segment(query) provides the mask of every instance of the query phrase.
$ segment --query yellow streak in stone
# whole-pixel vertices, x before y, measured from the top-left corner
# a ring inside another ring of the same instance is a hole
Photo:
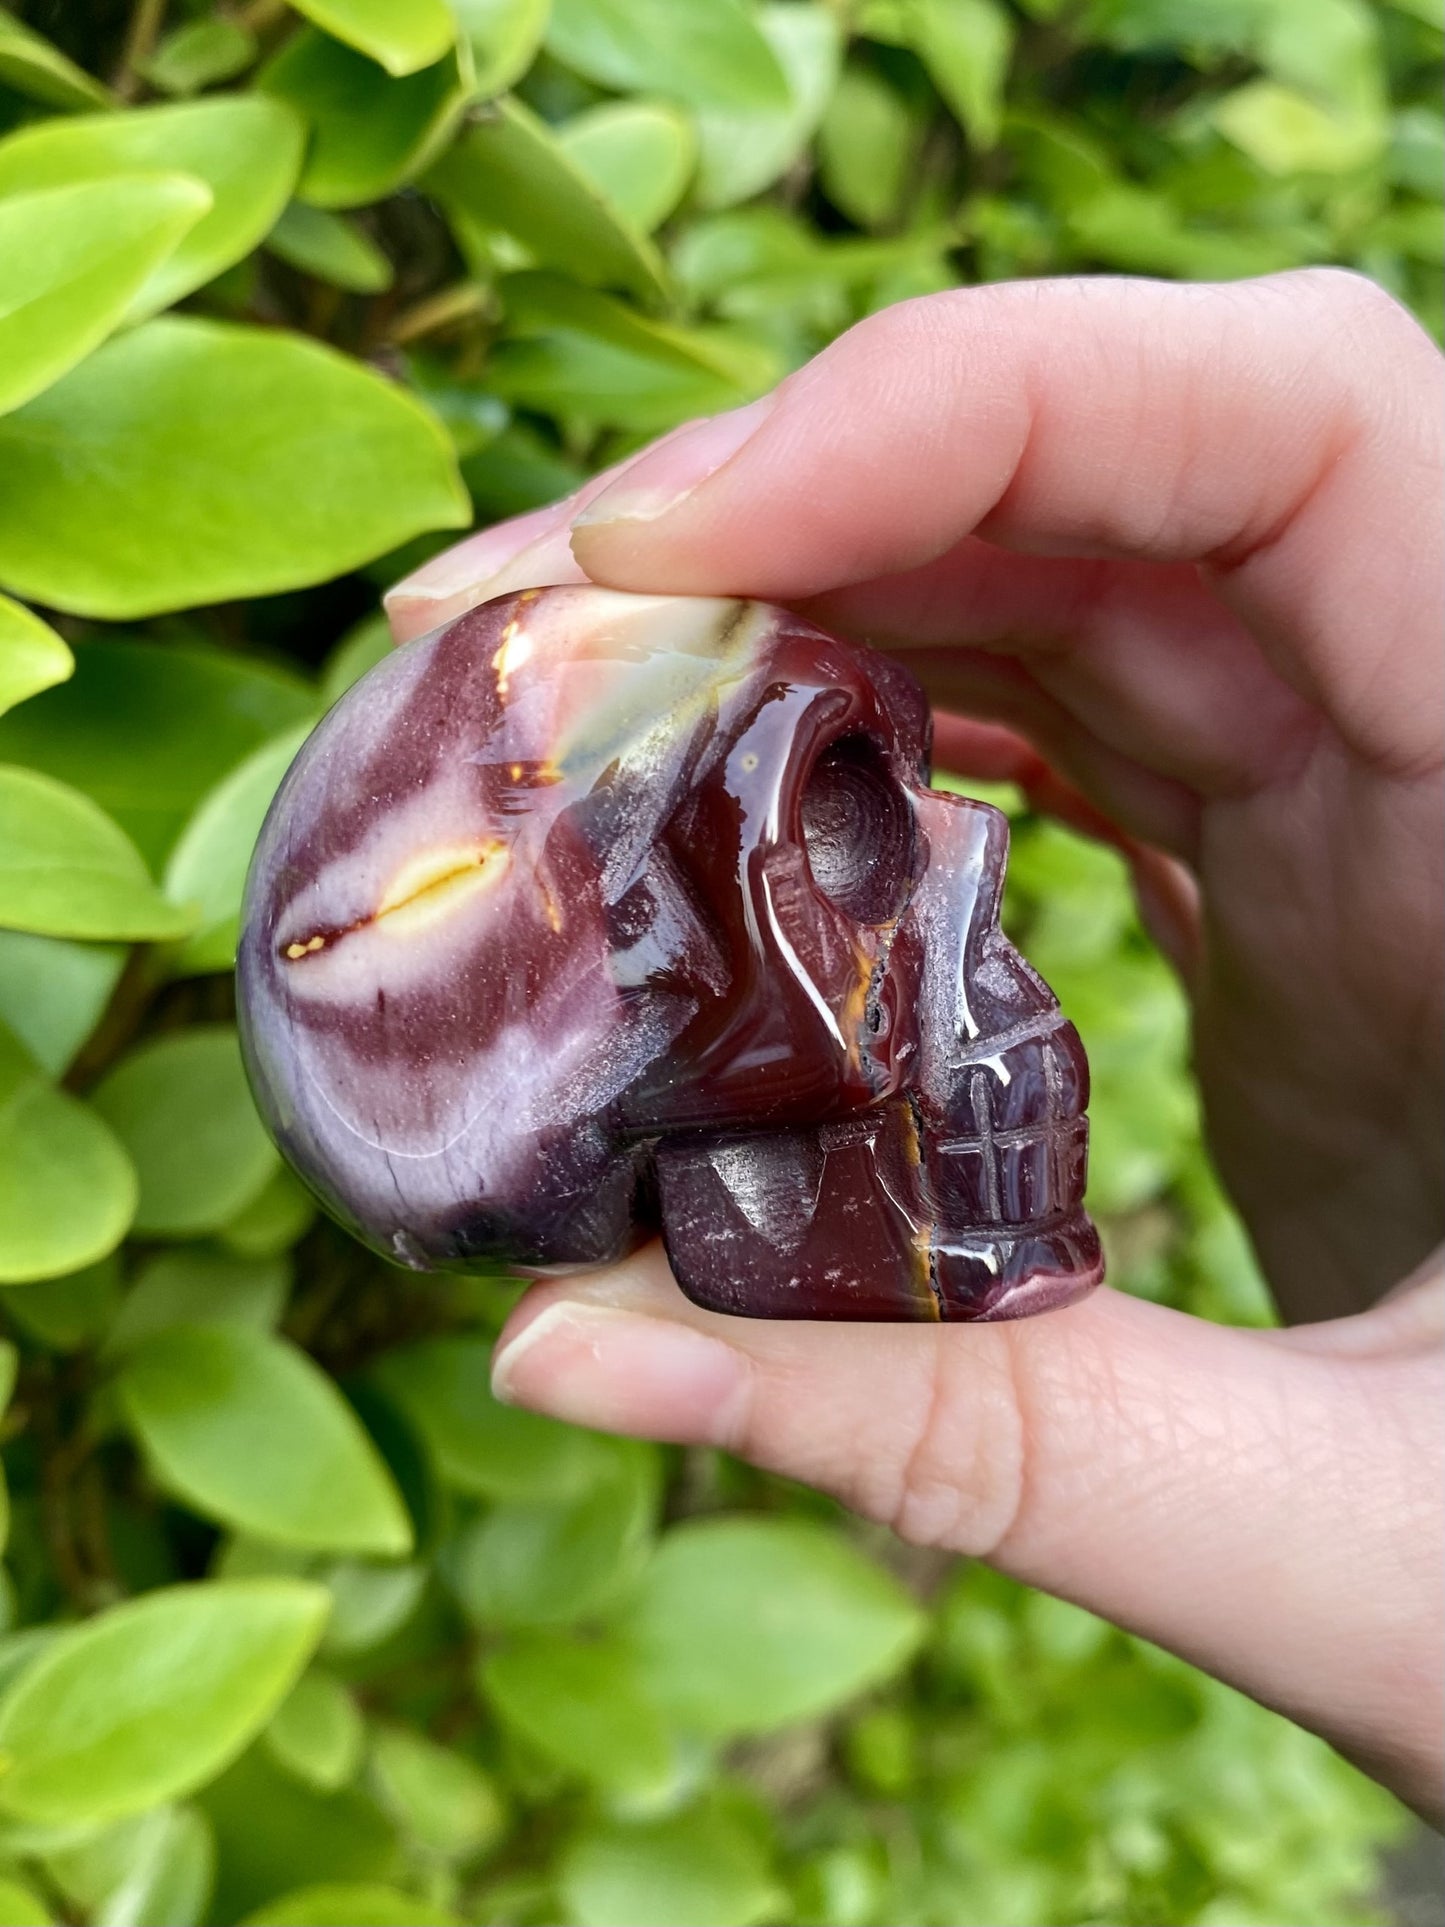
[[[480,843],[446,845],[419,854],[401,867],[384,891],[373,919],[390,935],[410,936],[429,928],[454,913],[481,892],[495,887],[505,872],[508,859],[507,844],[495,839]]]
[[[496,672],[498,695],[505,699],[508,693],[510,676],[530,658],[534,646],[532,637],[520,627],[519,619],[513,618],[503,627],[501,643],[493,658],[493,666]]]

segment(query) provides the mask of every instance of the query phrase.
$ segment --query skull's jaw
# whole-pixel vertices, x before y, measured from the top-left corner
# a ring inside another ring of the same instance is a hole
[[[1058,1308],[1087,1294],[1103,1277],[1098,1235],[1078,1201],[1068,1200],[1048,1216],[1019,1223],[940,1223],[937,1199],[930,1197],[910,1108],[898,1102],[848,1122],[786,1131],[664,1142],[657,1151],[656,1172],[662,1232],[673,1271],[686,1294],[704,1308],[738,1315],[816,1320],[994,1322]]]

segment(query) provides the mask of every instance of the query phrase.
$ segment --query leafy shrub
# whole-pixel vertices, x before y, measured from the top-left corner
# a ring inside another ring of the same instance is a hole
[[[1136,1640],[985,1573],[908,1553],[817,1499],[721,1458],[598,1438],[493,1405],[487,1350],[516,1289],[504,1279],[422,1281],[390,1271],[318,1219],[260,1131],[239,1072],[229,980],[240,878],[268,795],[319,710],[385,648],[376,591],[454,530],[542,503],[661,428],[749,397],[874,306],[960,281],[1081,268],[1223,278],[1327,258],[1366,268],[1441,325],[1438,0],[777,0],[318,0],[70,6],[40,0],[0,19],[0,623],[0,1274],[10,1527],[0,1647],[0,1916],[140,1927],[200,1923],[755,1923],[1340,1923],[1373,1919],[1374,1852],[1398,1824],[1393,1807],[1311,1739]],[[1137,926],[1116,859],[1018,810],[1009,914],[1084,1030],[1097,1073],[1094,1183],[1118,1283],[1212,1317],[1262,1319],[1266,1301],[1201,1152],[1180,992]]]

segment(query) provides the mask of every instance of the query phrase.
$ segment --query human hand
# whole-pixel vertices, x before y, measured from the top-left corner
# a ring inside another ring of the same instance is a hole
[[[465,542],[393,592],[393,621],[404,639],[505,588],[589,578],[623,588],[762,595],[906,656],[938,705],[985,720],[944,725],[945,760],[969,774],[1019,777],[1046,803],[1108,819],[1132,853],[1145,907],[1189,981],[1211,1142],[1288,1316],[1337,1320],[1287,1333],[1233,1333],[1109,1293],[1017,1326],[873,1329],[740,1323],[699,1312],[682,1300],[654,1249],[608,1272],[530,1292],[497,1348],[498,1389],[521,1402],[596,1426],[717,1445],[825,1487],[912,1537],[974,1554],[1147,1634],[1316,1728],[1418,1805],[1439,1809],[1440,1338],[1445,1289],[1437,1264],[1375,1310],[1364,1309],[1421,1261],[1441,1233],[1440,626],[1441,360],[1406,315],[1370,284],[1326,271],[1217,288],[1067,280],[934,295],[872,317],[750,408],[683,429],[571,500]]]

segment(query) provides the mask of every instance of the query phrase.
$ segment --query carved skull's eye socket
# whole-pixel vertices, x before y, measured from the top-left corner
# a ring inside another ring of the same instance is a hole
[[[905,795],[889,771],[883,754],[869,738],[859,735],[836,741],[818,757],[808,777],[801,801],[803,837],[816,886],[857,923],[882,924],[903,910],[912,874],[913,816]]]

